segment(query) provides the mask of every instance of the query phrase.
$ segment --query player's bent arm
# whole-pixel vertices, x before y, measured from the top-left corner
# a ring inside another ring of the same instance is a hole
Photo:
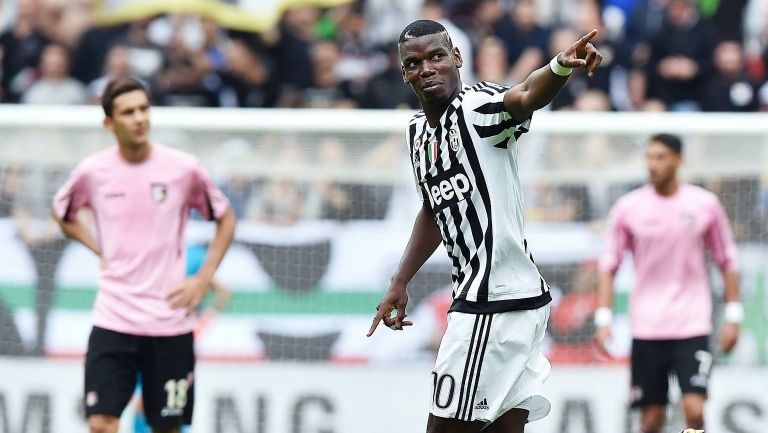
[[[197,275],[199,277],[210,283],[213,279],[214,274],[225,254],[232,242],[236,223],[236,217],[231,207],[228,207],[224,214],[216,221],[216,229],[214,237],[209,245],[206,258]]]
[[[535,110],[542,108],[551,102],[565,85],[573,68],[586,68],[589,76],[592,76],[602,60],[602,54],[589,42],[597,34],[597,30],[592,30],[574,43],[567,49],[559,54],[550,64],[536,70],[529,75],[524,82],[511,88],[505,93],[503,102],[506,109],[516,121],[522,122],[529,118]]]
[[[70,221],[65,221],[56,214],[55,210],[52,210],[52,215],[62,231],[67,237],[80,243],[92,251],[99,257],[100,253],[98,243],[89,229],[76,218]]]
[[[531,72],[525,81],[511,88],[505,93],[503,101],[506,111],[510,113],[513,119],[520,123],[531,117],[534,111],[544,107],[551,102],[565,85],[569,76],[560,76],[553,73],[548,65]]]
[[[433,212],[425,200],[415,220],[409,240],[396,272],[392,279],[392,288],[400,288],[405,289],[406,284],[411,280],[416,273],[434,252],[437,247],[440,243],[442,238],[434,216]]]

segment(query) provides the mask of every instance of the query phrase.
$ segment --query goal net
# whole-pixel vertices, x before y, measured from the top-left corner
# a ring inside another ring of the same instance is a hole
[[[172,108],[152,108],[152,140],[189,151],[201,159],[230,200],[239,220],[235,240],[215,278],[232,296],[218,313],[214,297],[206,298],[197,330],[196,349],[202,361],[283,361],[378,364],[431,361],[443,331],[450,298],[450,267],[441,246],[409,285],[409,316],[417,325],[402,334],[381,330],[372,338],[365,338],[374,310],[400,258],[419,205],[403,138],[410,111],[219,110]],[[629,348],[627,297],[632,284],[631,266],[624,265],[617,278],[613,359],[600,356],[594,347],[592,317],[596,304],[596,261],[601,252],[607,213],[618,197],[645,182],[644,151],[649,135],[660,132],[680,133],[685,141],[684,179],[716,192],[727,211],[739,246],[744,304],[748,314],[737,351],[726,358],[716,351],[716,364],[765,365],[768,358],[768,337],[765,326],[768,193],[768,123],[756,115],[590,114],[545,112],[534,115],[531,131],[520,139],[519,161],[525,192],[527,237],[536,261],[552,288],[555,299],[545,351],[555,364],[603,364],[626,360]],[[12,107],[0,108],[0,357],[26,356],[82,359],[90,329],[90,311],[97,288],[98,260],[83,247],[63,238],[50,217],[50,198],[72,168],[85,156],[114,143],[101,126],[102,115],[97,107]],[[197,216],[188,227],[188,259],[199,258],[214,230]],[[722,286],[718,273],[712,273],[715,324],[721,322]]]

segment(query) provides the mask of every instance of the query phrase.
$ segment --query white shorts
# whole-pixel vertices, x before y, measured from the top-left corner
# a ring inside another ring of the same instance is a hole
[[[535,310],[515,311],[491,314],[472,314],[456,312],[449,313],[447,329],[440,345],[432,378],[432,399],[430,413],[438,417],[459,419],[467,421],[481,421],[492,422],[514,407],[529,410],[528,422],[540,419],[548,414],[551,406],[549,401],[543,396],[542,387],[551,369],[550,363],[540,351],[550,311],[549,305]]]

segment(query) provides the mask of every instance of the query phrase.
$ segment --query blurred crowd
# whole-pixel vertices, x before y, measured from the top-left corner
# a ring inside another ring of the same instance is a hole
[[[592,27],[600,31],[594,42],[605,58],[594,80],[576,75],[552,105],[552,110],[616,111],[745,111],[768,110],[768,0],[359,0],[326,9],[303,4],[285,10],[275,28],[259,33],[230,30],[207,18],[188,14],[166,14],[111,26],[100,26],[93,21],[94,0],[0,0],[2,16],[0,102],[79,104],[96,102],[108,78],[136,76],[150,86],[156,105],[225,107],[416,108],[417,100],[401,79],[396,40],[404,24],[421,17],[436,20],[445,25],[465,60],[461,75],[465,81],[488,80],[513,86]]]

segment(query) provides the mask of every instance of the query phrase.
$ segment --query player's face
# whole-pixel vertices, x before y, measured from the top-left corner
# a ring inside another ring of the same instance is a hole
[[[648,146],[646,153],[646,160],[649,173],[650,182],[657,187],[665,184],[672,180],[676,177],[676,173],[682,161],[681,156],[672,151],[670,148],[661,143],[655,142],[651,142]]]
[[[457,48],[448,48],[443,33],[418,37],[404,42],[400,47],[401,66],[404,79],[411,87],[422,102],[430,104],[440,103],[449,100],[456,92],[460,85],[459,70],[462,64],[461,56]]]
[[[130,92],[124,93],[116,97],[113,102],[113,111],[112,116],[105,119],[105,127],[112,131],[120,144],[135,147],[146,145],[148,143],[149,125],[149,112],[150,104],[146,93],[140,90],[135,90]]]

